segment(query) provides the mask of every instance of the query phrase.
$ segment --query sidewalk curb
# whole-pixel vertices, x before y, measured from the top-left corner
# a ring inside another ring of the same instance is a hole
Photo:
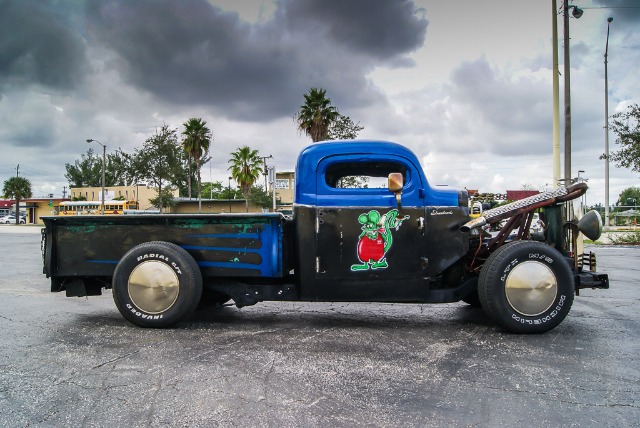
[[[27,234],[41,234],[41,229],[45,226],[41,225],[8,225],[2,224],[4,225],[0,225],[0,234],[18,234],[22,233]]]

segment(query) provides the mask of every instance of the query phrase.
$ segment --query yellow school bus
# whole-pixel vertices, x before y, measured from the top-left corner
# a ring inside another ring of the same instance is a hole
[[[66,201],[60,203],[58,214],[62,216],[77,215],[93,215],[101,213],[101,201]],[[117,200],[104,201],[104,213],[111,215],[122,215],[125,210],[137,210],[137,205],[135,201]]]

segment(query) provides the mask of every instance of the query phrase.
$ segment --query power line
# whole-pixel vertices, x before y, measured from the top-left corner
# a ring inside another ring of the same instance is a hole
[[[44,172],[38,169],[32,168],[28,166],[21,164],[19,166],[21,175],[27,178],[34,176],[41,178],[57,181],[66,180],[63,174],[56,176]],[[0,173],[8,173],[8,170],[0,169]],[[13,172],[13,166],[11,170]]]
[[[611,6],[591,7],[582,7],[581,5],[580,9],[640,9],[640,7],[638,6]]]

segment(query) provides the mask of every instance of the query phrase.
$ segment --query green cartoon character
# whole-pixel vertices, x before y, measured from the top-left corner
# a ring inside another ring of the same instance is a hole
[[[351,271],[356,271],[372,269],[383,269],[388,267],[387,261],[385,257],[387,251],[391,248],[393,241],[391,229],[398,230],[404,220],[408,220],[409,216],[405,216],[401,219],[397,219],[399,214],[397,209],[394,209],[381,216],[378,211],[372,210],[365,214],[361,214],[358,219],[359,223],[362,224],[362,230],[357,247],[357,255],[362,264],[356,264],[351,266]]]

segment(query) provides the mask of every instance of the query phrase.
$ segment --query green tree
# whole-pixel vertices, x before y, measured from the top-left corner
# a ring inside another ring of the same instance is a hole
[[[640,173],[640,105],[636,104],[630,106],[626,112],[618,113],[612,116],[613,120],[608,126],[617,136],[616,143],[620,146],[619,150],[610,153],[609,158],[620,167],[629,168],[636,172]],[[605,158],[604,154],[601,158]]]
[[[250,194],[248,200],[254,205],[263,208],[273,208],[273,195],[265,190],[260,186],[252,186]],[[278,199],[275,203],[279,204],[282,202]]]
[[[102,168],[102,157],[94,154],[93,149],[89,148],[86,154],[82,154],[80,159],[75,161],[73,165],[68,163],[64,165],[66,169],[65,177],[68,181],[70,187],[80,187],[101,186]]]
[[[89,149],[86,154],[82,154],[80,159],[75,161],[74,164],[65,164],[66,171],[65,176],[69,183],[70,187],[100,187],[102,184],[102,156],[94,153],[93,149]],[[106,155],[105,181],[105,186],[114,186],[125,185],[132,181],[133,172],[130,167],[132,159],[131,155],[124,153],[119,149],[114,153],[110,153]]]
[[[257,150],[253,150],[248,146],[243,146],[232,152],[229,162],[232,165],[227,169],[231,171],[231,175],[241,189],[246,201],[246,212],[248,212],[249,202],[249,197],[253,185],[261,175],[264,164]]]
[[[623,206],[627,207],[632,206],[636,206],[640,205],[640,187],[630,187],[623,190],[620,194],[618,199],[616,203],[617,206]],[[629,208],[620,209],[620,210],[625,210]]]
[[[177,201],[175,199],[173,195],[173,187],[166,187],[158,191],[157,196],[149,200],[152,206],[159,208],[160,212],[162,212],[162,209],[168,207],[173,208],[177,205]]]
[[[211,132],[206,125],[206,121],[199,118],[191,118],[183,124],[185,130],[181,133],[184,137],[182,144],[184,150],[188,155],[189,159],[194,159],[196,166],[196,172],[198,183],[198,199],[199,201],[198,212],[201,212],[201,177],[200,170],[202,157],[208,152],[211,141]],[[191,181],[189,172],[189,198],[191,198]],[[189,161],[189,166],[192,164]]]
[[[119,148],[116,152],[107,154],[106,159],[105,182],[106,186],[124,186],[131,183],[134,183],[136,174],[131,168],[133,156],[130,154],[124,153]]]
[[[238,189],[232,188],[227,184],[223,184],[220,180],[215,182],[207,182],[203,183],[202,192],[204,196],[213,199],[231,199],[242,198],[242,192]]]
[[[179,170],[176,171],[172,184],[178,188],[180,196],[189,197],[189,181],[196,184],[197,180],[195,162],[185,155],[182,155],[183,151],[179,156],[181,165]],[[208,155],[203,155],[200,161],[200,165],[203,165],[211,159]],[[206,192],[202,189],[202,194],[206,196]]]
[[[30,198],[32,194],[31,184],[29,180],[23,177],[12,177],[4,181],[3,192],[3,198],[16,199],[16,225],[19,225],[20,217],[19,207],[20,205],[20,200]]]
[[[132,165],[136,173],[135,179],[146,181],[158,189],[157,198],[157,206],[161,213],[163,208],[170,207],[173,199],[171,192],[171,185],[176,182],[176,178],[182,169],[181,159],[179,158],[180,146],[177,139],[176,130],[169,129],[167,125],[163,125],[160,131],[146,140],[141,149],[137,149],[132,159]]]
[[[328,134],[327,139],[334,140],[348,140],[357,138],[359,132],[365,128],[359,125],[359,123],[354,123],[350,117],[339,114],[337,119],[331,124]],[[337,188],[364,188],[368,187],[369,177],[363,176],[347,176],[340,178],[336,184]]]
[[[327,139],[332,140],[341,140],[356,139],[360,131],[365,128],[358,123],[354,123],[352,119],[349,116],[345,116],[339,113],[337,119],[331,124],[327,135]]]
[[[368,188],[368,185],[370,178],[366,176],[344,176],[339,179],[336,183],[336,188]]]
[[[300,131],[311,137],[312,141],[316,142],[327,139],[330,127],[338,118],[339,114],[337,109],[331,105],[331,101],[326,95],[326,89],[311,88],[304,96],[305,102],[299,109],[294,118]]]

